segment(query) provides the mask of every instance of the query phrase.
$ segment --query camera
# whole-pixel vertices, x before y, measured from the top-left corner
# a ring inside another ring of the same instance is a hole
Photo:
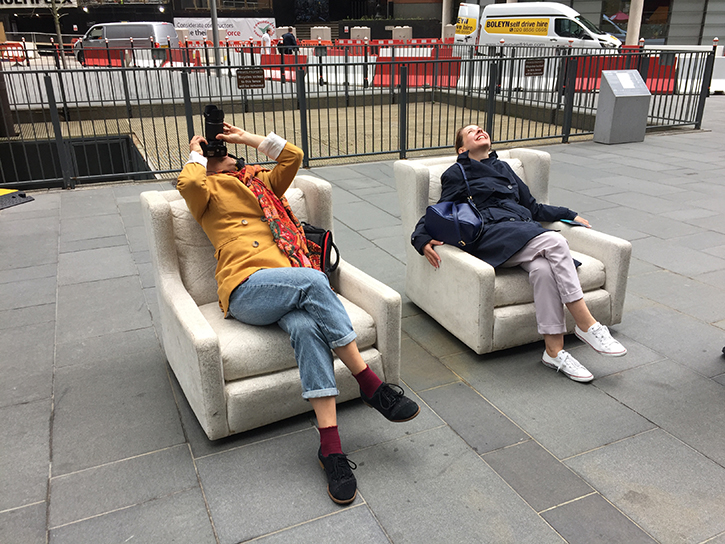
[[[206,146],[202,145],[204,157],[223,157],[227,155],[227,150],[225,142],[216,139],[217,134],[223,134],[223,130],[224,112],[215,105],[206,105],[204,112],[204,135],[207,142]]]

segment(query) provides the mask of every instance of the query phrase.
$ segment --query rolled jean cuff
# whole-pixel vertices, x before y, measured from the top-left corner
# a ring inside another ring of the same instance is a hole
[[[564,295],[561,297],[564,304],[575,302],[578,300],[582,299],[584,295],[582,289],[578,289],[570,294]]]
[[[307,400],[314,398],[335,397],[339,395],[339,390],[336,388],[325,388],[327,389],[322,389],[307,391],[303,392],[302,397]]]
[[[560,325],[556,324],[554,325],[539,325],[537,328],[539,334],[546,335],[557,335],[566,333],[566,325]]]
[[[353,331],[352,331],[340,339],[330,343],[330,348],[333,349],[340,347],[346,346],[347,345],[357,338],[357,334]]]

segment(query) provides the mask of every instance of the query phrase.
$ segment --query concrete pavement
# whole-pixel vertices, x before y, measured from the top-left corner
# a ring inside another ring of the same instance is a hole
[[[338,507],[324,493],[325,480],[315,458],[318,438],[311,413],[213,443],[206,440],[165,361],[152,324],[156,309],[154,283],[137,195],[144,190],[169,188],[167,183],[119,184],[33,193],[36,201],[0,211],[0,422],[0,543],[206,542],[495,543],[602,542],[725,543],[725,333],[725,97],[709,98],[702,130],[650,134],[643,143],[608,146],[587,142],[541,147],[552,155],[550,201],[573,208],[600,230],[631,240],[634,248],[624,319],[612,332],[630,349],[625,358],[601,358],[572,337],[566,346],[597,378],[589,385],[578,384],[539,364],[542,342],[479,357],[404,298],[402,380],[423,407],[420,416],[408,424],[391,424],[356,400],[340,406],[339,421],[344,449],[358,465],[359,496],[350,507]],[[391,161],[314,168],[309,171],[333,183],[337,242],[344,258],[403,293],[406,235],[401,230]]]

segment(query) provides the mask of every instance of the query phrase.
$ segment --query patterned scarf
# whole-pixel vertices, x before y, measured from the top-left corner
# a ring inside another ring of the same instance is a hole
[[[247,165],[241,171],[231,172],[224,172],[239,179],[253,192],[258,201],[278,247],[288,258],[292,267],[300,267],[313,268],[309,255],[307,243],[302,226],[291,209],[287,200],[283,195],[280,199],[256,175],[265,169],[258,165]]]

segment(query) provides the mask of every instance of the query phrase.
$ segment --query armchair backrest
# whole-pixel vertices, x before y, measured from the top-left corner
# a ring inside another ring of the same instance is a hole
[[[216,261],[214,248],[201,227],[192,216],[183,198],[177,190],[169,190],[144,197],[151,210],[153,242],[150,244],[156,269],[162,274],[178,274],[184,286],[198,306],[217,301],[217,284],[215,280]],[[328,182],[307,176],[298,176],[285,194],[293,211],[300,221],[309,222],[326,229],[332,229],[331,188]]]
[[[404,228],[412,233],[412,228],[424,213],[427,206],[438,201],[441,193],[441,176],[456,160],[456,154],[437,158],[397,161],[394,165],[401,203],[401,215]],[[550,164],[550,155],[545,152],[528,149],[513,149],[498,151],[498,157],[510,164],[515,173],[525,182],[538,202],[548,204],[548,187]]]

